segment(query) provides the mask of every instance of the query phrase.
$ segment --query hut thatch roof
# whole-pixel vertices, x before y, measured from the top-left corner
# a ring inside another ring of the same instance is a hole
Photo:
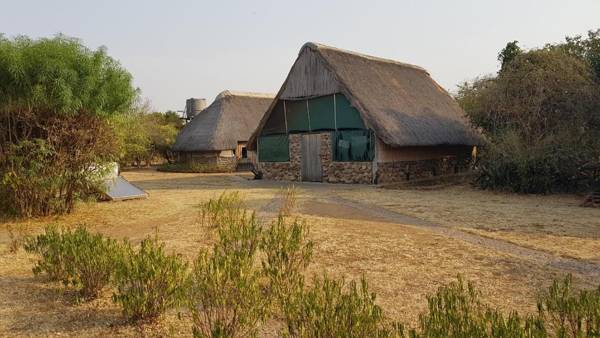
[[[215,99],[213,103],[197,115],[180,131],[172,148],[175,151],[186,152],[227,150],[236,148],[238,141],[247,141],[251,134],[255,130],[260,119],[269,106],[273,99],[274,95],[268,94],[222,91]]]
[[[474,145],[479,143],[479,135],[470,125],[456,101],[439,85],[432,79],[427,71],[420,67],[391,60],[370,56],[313,43],[307,43],[302,48],[296,61],[276,98],[292,100],[304,97],[327,95],[336,92],[342,92],[358,110],[368,127],[372,128],[383,142],[393,147],[412,146],[456,145]],[[274,101],[250,139],[250,148],[255,146],[255,139],[267,120],[274,106]]]

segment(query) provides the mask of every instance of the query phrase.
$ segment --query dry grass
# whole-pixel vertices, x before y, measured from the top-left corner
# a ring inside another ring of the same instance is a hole
[[[565,247],[570,237],[582,241],[566,254],[597,259],[600,226],[593,221],[599,217],[597,210],[575,208],[575,198],[567,196],[549,197],[514,196],[474,191],[465,187],[455,187],[437,191],[389,191],[363,186],[300,184],[294,188],[295,216],[304,218],[311,227],[311,236],[315,243],[314,263],[310,268],[310,273],[320,273],[325,270],[332,274],[354,278],[364,274],[378,295],[378,301],[392,318],[413,323],[426,305],[425,296],[460,273],[475,282],[486,298],[502,309],[514,308],[522,312],[534,311],[536,290],[549,284],[551,279],[563,273],[509,255],[434,234],[419,228],[390,223],[346,206],[323,202],[324,197],[338,195],[359,201],[386,204],[388,208],[451,226],[462,227],[494,236],[516,235],[511,240],[533,246],[544,246],[543,241],[552,238],[554,242],[544,249]],[[259,211],[262,218],[274,217],[281,206],[282,193],[288,185],[262,181],[251,181],[233,174],[176,174],[142,170],[124,173],[126,177],[149,192],[150,199],[124,202],[82,204],[73,215],[23,222],[0,222],[0,336],[46,336],[57,335],[80,336],[171,336],[190,335],[190,322],[184,313],[181,321],[174,310],[157,324],[140,327],[124,324],[118,308],[110,301],[110,292],[92,303],[74,304],[74,296],[57,284],[49,284],[30,273],[35,259],[21,250],[16,253],[9,253],[10,240],[7,227],[25,227],[33,233],[49,222],[70,225],[85,223],[96,230],[116,238],[126,237],[138,241],[157,230],[169,249],[191,258],[203,247],[209,246],[214,238],[207,229],[200,226],[200,204],[218,196],[225,190],[238,190],[248,206]],[[589,286],[583,276],[575,276],[581,285]]]
[[[403,190],[370,189],[365,191],[349,190],[340,191],[340,195],[353,200],[380,205],[397,212],[430,221],[442,225],[459,228],[471,232],[490,237],[507,240],[520,245],[550,252],[558,255],[600,262],[600,209],[579,207],[582,197],[571,195],[554,195],[546,196],[509,194],[477,190],[466,186],[454,186],[438,190],[419,190],[415,189]]]

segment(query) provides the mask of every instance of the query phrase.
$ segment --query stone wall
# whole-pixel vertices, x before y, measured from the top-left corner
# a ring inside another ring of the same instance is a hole
[[[471,157],[465,157],[448,156],[438,159],[433,159],[413,161],[405,161],[381,162],[377,163],[376,184],[400,182],[410,180],[422,179],[437,176],[449,175],[467,171],[470,169]]]
[[[219,156],[220,152],[178,152],[178,162],[187,164],[192,165],[206,165],[208,170],[215,171],[231,172],[235,170],[237,163],[235,156],[231,157],[225,157]]]
[[[372,162],[335,162],[332,157],[331,132],[320,133],[321,142],[320,153],[322,169],[322,181],[330,183],[357,183],[368,184],[372,183]],[[302,177],[301,170],[301,134],[292,134],[289,136],[290,156],[290,162],[260,162],[259,166],[264,178],[274,180],[301,181]]]
[[[372,162],[339,162],[333,161],[331,133],[321,133],[321,157],[323,177],[323,182],[336,183],[347,183],[370,184],[372,183]]]

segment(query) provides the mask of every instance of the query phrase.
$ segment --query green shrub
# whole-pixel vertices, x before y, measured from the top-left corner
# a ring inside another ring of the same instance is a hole
[[[78,227],[73,233],[68,232],[62,237],[66,239],[67,252],[69,259],[67,262],[71,266],[68,270],[72,272],[72,277],[67,283],[79,288],[82,296],[87,299],[91,299],[96,298],[101,290],[110,282],[115,270],[116,265],[120,258],[121,251],[121,247],[114,239],[106,238],[100,234],[91,234],[85,227]]]
[[[402,325],[395,323],[387,323],[383,311],[375,302],[375,294],[369,292],[366,280],[362,278],[359,286],[354,280],[347,284],[344,280],[331,279],[325,275],[322,279],[315,278],[313,286],[306,288],[300,287],[290,293],[283,309],[285,316],[286,328],[282,335],[292,337],[404,337],[404,329]]]
[[[554,137],[547,137],[533,144],[521,138],[514,132],[509,131],[484,147],[478,162],[478,174],[477,183],[484,189],[509,190],[514,192],[533,193],[544,193],[566,191],[579,191],[595,184],[593,177],[584,177],[581,168],[581,164],[587,162],[591,155],[583,151],[584,145],[580,144],[568,144],[564,142],[556,142]],[[575,152],[573,148],[579,148]]]
[[[59,281],[68,280],[72,275],[71,266],[67,263],[68,259],[67,246],[63,237],[63,233],[54,225],[49,225],[44,228],[44,233],[29,239],[24,246],[26,251],[40,255],[41,259],[37,261],[33,269],[33,274],[38,275],[44,273],[53,281]]]
[[[244,211],[238,213],[237,203],[229,204],[223,201],[229,201],[223,194],[219,200],[211,202],[207,205],[220,205],[218,214],[228,216],[218,216],[219,222],[219,238],[213,249],[212,255],[204,251],[198,255],[188,282],[188,306],[193,316],[193,334],[197,337],[237,337],[256,336],[259,323],[267,317],[269,300],[263,292],[260,284],[261,270],[254,265],[262,234],[262,230],[254,215],[249,215]]]
[[[515,311],[506,318],[498,311],[487,306],[480,302],[478,293],[470,282],[465,283],[459,275],[458,281],[442,287],[433,295],[427,297],[428,303],[428,312],[420,315],[419,320],[419,331],[412,330],[411,337],[545,337],[546,333],[542,322],[538,319],[530,317],[523,319]]]
[[[99,293],[110,281],[121,252],[120,247],[114,240],[107,238],[100,234],[91,234],[85,227],[80,226],[74,231],[67,230],[59,231],[54,226],[50,226],[45,229],[45,233],[37,236],[25,246],[28,251],[40,254],[42,258],[36,265],[33,270],[35,274],[46,273],[53,280],[62,281],[66,286],[71,285],[77,288],[81,296],[86,299],[92,299],[97,297]]]
[[[563,281],[559,281],[555,280],[549,290],[541,295],[538,304],[540,315],[548,324],[548,328],[553,330],[558,337],[596,337],[600,336],[600,288],[593,290],[583,290],[575,293],[572,287],[572,276],[568,274]]]
[[[244,208],[244,204],[238,192],[223,192],[218,199],[211,199],[207,202],[201,205],[201,224],[208,227],[217,228],[223,224],[227,224],[238,221],[246,211]]]
[[[282,303],[286,301],[286,296],[304,284],[303,273],[311,262],[313,251],[313,242],[308,240],[309,228],[304,224],[296,220],[290,224],[281,214],[270,228],[264,232],[261,244],[261,249],[264,253],[264,258],[262,263],[263,273],[269,280],[269,290],[280,303],[281,307],[283,307]]]
[[[281,201],[280,213],[284,216],[290,216],[293,211],[296,205],[297,197],[297,189],[293,184],[291,187],[281,188],[280,192],[282,203]]]
[[[122,258],[117,266],[115,277],[115,285],[116,289],[113,295],[113,300],[121,306],[124,314],[131,321],[144,320],[154,320],[167,310],[180,304],[183,295],[187,269],[187,265],[179,255],[166,255],[163,243],[159,242],[157,237],[149,237],[142,241],[137,251],[130,244],[126,245]]]
[[[165,163],[157,168],[158,171],[171,172],[194,173],[213,173],[234,172],[235,167],[230,166],[213,164],[193,163]]]

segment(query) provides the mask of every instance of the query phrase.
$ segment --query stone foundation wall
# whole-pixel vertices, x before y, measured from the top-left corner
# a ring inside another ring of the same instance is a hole
[[[392,183],[433,177],[438,176],[449,175],[467,171],[470,169],[471,157],[466,157],[447,156],[439,159],[433,159],[413,161],[377,162],[376,183]]]
[[[237,161],[235,157],[223,157],[219,156],[220,152],[178,152],[178,162],[193,165],[195,164],[200,165],[205,165],[209,167],[213,167],[217,171],[230,172],[235,171]]]
[[[345,183],[368,184],[372,184],[372,162],[337,162],[333,160],[331,133],[321,133],[321,157],[323,177],[323,182],[334,183]]]
[[[351,183],[372,184],[372,162],[334,162],[333,158],[330,132],[320,133],[321,142],[320,151],[322,170],[322,181],[330,183]],[[265,179],[277,180],[302,181],[301,166],[301,134],[292,134],[289,136],[290,156],[290,162],[260,162],[259,167]]]

